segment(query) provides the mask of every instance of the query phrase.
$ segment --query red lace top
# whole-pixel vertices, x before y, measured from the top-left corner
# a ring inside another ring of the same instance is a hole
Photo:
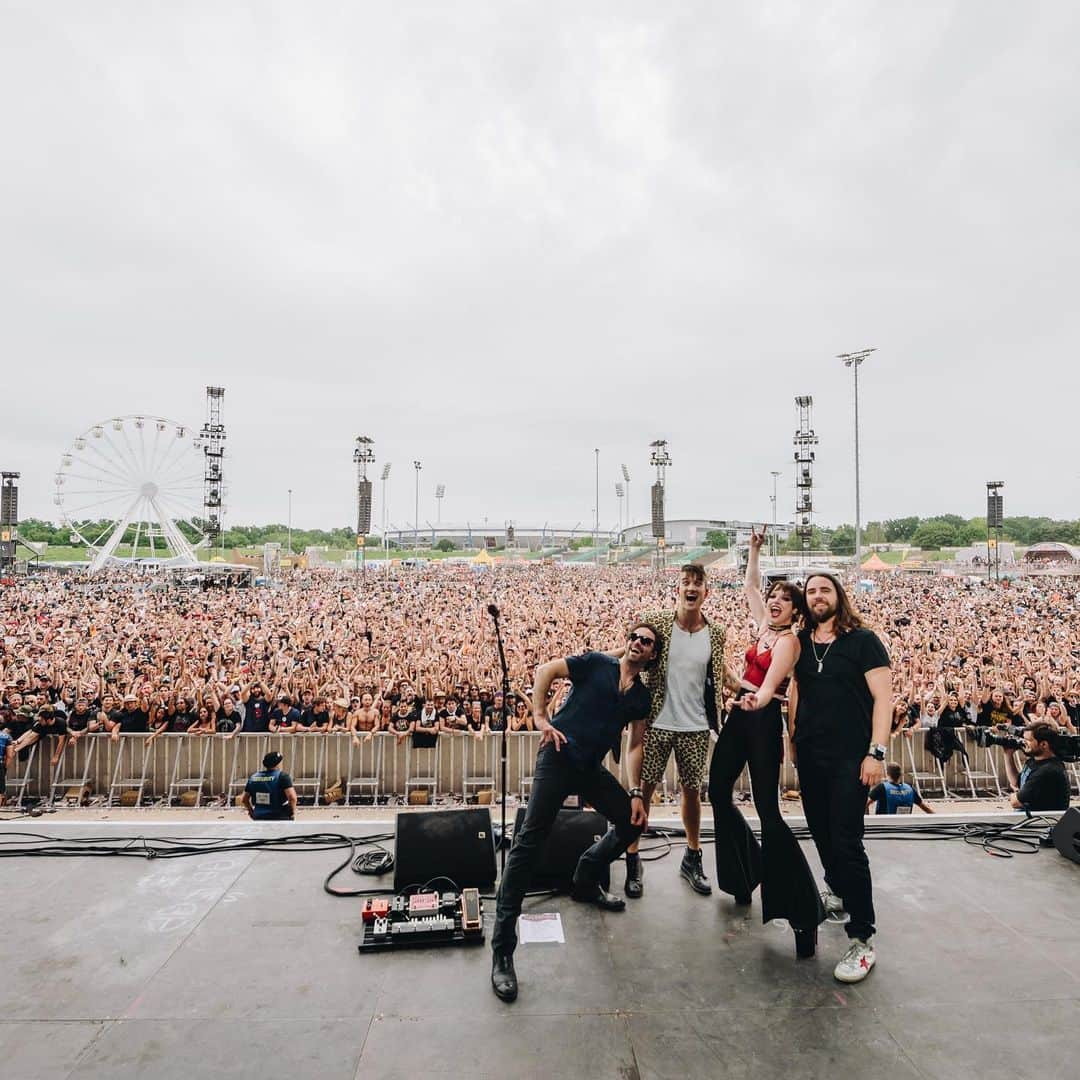
[[[772,648],[766,649],[759,652],[756,640],[745,653],[746,668],[744,674],[745,680],[759,688],[763,685],[764,681],[772,660]],[[780,699],[786,695],[789,680],[785,679],[777,689],[775,696]]]

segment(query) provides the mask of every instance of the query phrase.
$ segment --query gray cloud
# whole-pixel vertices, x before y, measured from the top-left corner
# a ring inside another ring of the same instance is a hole
[[[443,519],[591,520],[594,446],[601,447],[601,522],[614,524],[617,464],[630,463],[638,520],[646,509],[647,442],[661,435],[671,440],[670,515],[768,516],[772,469],[790,470],[795,394],[815,395],[820,517],[831,522],[853,518],[851,384],[834,353],[872,344],[880,350],[863,370],[864,517],[951,509],[979,514],[984,479],[1005,478],[1008,511],[1075,516],[1078,479],[1072,445],[1077,265],[1077,16],[1073,6],[832,4],[824,13],[797,5],[618,5],[36,4],[0,6],[0,118],[4,123],[1,275],[10,408],[1,443],[4,467],[22,469],[24,512],[50,515],[54,464],[74,434],[108,415],[145,411],[199,423],[205,383],[226,385],[231,521],[283,519],[290,485],[298,524],[350,520],[353,436],[374,436],[379,462],[394,461],[391,519],[412,519],[412,459],[423,460],[424,516],[434,515],[433,485],[447,484]]]

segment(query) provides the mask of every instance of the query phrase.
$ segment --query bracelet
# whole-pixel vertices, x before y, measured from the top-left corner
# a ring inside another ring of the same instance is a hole
[[[632,801],[635,798],[639,798],[644,801],[643,793],[642,789],[638,787],[634,787],[629,790],[629,795]]]

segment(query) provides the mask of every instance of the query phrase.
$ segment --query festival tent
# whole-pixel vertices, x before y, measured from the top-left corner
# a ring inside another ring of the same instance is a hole
[[[482,548],[472,559],[473,563],[489,565],[494,561],[486,549]]]
[[[862,563],[861,568],[864,571],[889,571],[893,569],[890,565],[884,562],[875,551],[867,560]]]

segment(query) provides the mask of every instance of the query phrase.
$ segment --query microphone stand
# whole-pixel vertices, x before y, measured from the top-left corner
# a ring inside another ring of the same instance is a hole
[[[502,675],[502,691],[503,695],[501,745],[501,822],[500,845],[500,879],[504,873],[507,845],[507,772],[508,750],[508,726],[509,722],[508,707],[510,692],[510,680],[501,631],[499,610],[492,604],[488,609],[493,619],[497,643],[499,659]]]

